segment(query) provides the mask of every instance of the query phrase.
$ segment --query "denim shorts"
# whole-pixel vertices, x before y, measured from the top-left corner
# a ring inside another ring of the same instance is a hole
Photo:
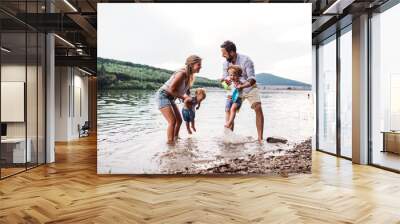
[[[225,109],[226,111],[230,111],[231,107],[232,107],[233,103],[232,99],[227,99]],[[241,109],[240,108],[242,104],[242,99],[240,98],[238,98],[235,103],[237,104],[237,109]]]
[[[165,90],[161,89],[160,89],[157,94],[158,106],[159,109],[169,106],[175,105],[175,98],[169,95]]]
[[[184,121],[186,122],[190,122],[194,121],[195,117],[195,111],[191,109],[189,109],[183,108],[182,111],[182,116]]]

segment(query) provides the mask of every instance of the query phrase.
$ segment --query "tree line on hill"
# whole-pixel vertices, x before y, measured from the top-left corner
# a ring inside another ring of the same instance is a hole
[[[119,90],[123,89],[130,90],[155,90],[161,87],[162,84],[170,78],[174,71],[145,65],[111,59],[108,59],[97,57],[97,66],[98,74],[97,76],[99,89],[117,89]],[[197,76],[193,87],[220,87],[219,81]]]

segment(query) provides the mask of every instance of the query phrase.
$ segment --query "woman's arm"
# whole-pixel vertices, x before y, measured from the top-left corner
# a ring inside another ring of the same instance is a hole
[[[183,102],[184,102],[184,103],[189,109],[192,105],[190,104],[192,104],[191,102],[191,98],[185,98]]]

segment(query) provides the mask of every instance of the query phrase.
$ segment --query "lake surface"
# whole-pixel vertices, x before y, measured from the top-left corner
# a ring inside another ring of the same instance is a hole
[[[196,113],[196,124],[197,132],[192,135],[188,135],[184,122],[180,131],[180,138],[175,146],[166,146],[166,122],[157,108],[156,91],[136,91],[132,90],[116,91],[100,91],[98,97],[98,173],[109,174],[127,174],[174,173],[175,170],[190,166],[210,166],[223,160],[242,157],[257,152],[273,151],[284,146],[277,144],[266,143],[261,145],[256,142],[257,134],[255,123],[255,114],[246,100],[243,104],[235,121],[235,129],[234,133],[227,132],[224,127],[225,117],[224,111],[226,96],[224,91],[217,89],[208,89],[206,99],[202,103],[201,107]],[[311,91],[269,90],[261,91],[262,103],[265,119],[264,137],[273,136],[280,136],[290,140],[286,147],[312,137],[314,124],[313,105],[313,99]],[[182,104],[177,103],[180,109]]]

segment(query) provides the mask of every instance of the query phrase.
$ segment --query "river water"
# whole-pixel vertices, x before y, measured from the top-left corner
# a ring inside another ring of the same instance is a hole
[[[224,108],[226,96],[224,91],[217,89],[207,89],[207,98],[202,103],[201,107],[196,113],[196,124],[197,132],[192,135],[187,134],[185,125],[183,123],[180,132],[180,138],[175,146],[166,146],[166,122],[157,108],[156,91],[138,91],[132,90],[114,91],[100,91],[98,97],[98,174],[159,174],[172,173],[176,170],[191,166],[211,166],[225,159],[239,158],[256,152],[267,151],[272,151],[278,148],[283,148],[282,144],[272,144],[266,143],[261,145],[256,142],[257,134],[255,123],[255,114],[246,100],[243,104],[235,121],[235,131],[231,133],[226,131],[224,127],[225,115]],[[290,140],[286,147],[312,137],[314,124],[313,105],[313,99],[311,91],[277,90],[262,90],[261,95],[265,121],[264,137],[279,136]],[[180,109],[182,104],[177,104]]]

